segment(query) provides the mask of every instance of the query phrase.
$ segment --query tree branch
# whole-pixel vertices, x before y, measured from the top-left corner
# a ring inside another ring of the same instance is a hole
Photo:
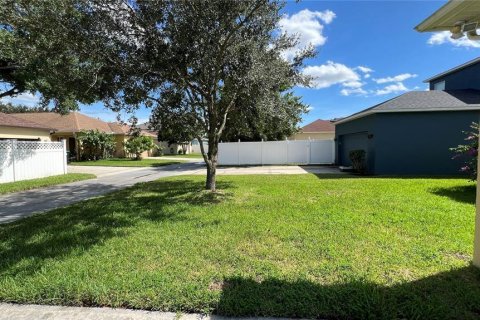
[[[13,88],[4,92],[0,93],[0,98],[6,97],[9,96],[13,96],[18,94],[22,91],[21,89],[17,87],[13,87]]]

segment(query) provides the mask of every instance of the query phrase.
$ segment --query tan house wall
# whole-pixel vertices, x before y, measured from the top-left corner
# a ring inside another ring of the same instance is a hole
[[[30,139],[34,140],[39,139],[42,141],[51,141],[50,135],[50,131],[48,129],[28,128],[2,126],[1,126],[0,127],[0,139]]]
[[[121,158],[126,157],[126,153],[124,148],[124,144],[128,139],[129,138],[125,135],[115,135],[115,146],[114,157]]]
[[[335,134],[334,132],[327,132],[323,133],[298,133],[290,137],[289,140],[310,140],[308,139],[317,140],[334,140]]]

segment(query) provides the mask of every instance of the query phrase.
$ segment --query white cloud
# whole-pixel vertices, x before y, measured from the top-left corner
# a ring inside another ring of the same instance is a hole
[[[345,86],[356,86],[360,81],[360,76],[353,69],[346,66],[342,64],[329,61],[325,64],[316,66],[307,66],[303,71],[304,74],[312,77],[312,86],[318,89],[322,88],[326,88],[336,84],[348,84]]]
[[[356,88],[348,89],[350,88],[345,88],[340,91],[341,95],[345,96],[356,95],[367,95],[368,93],[365,89],[361,88]]]
[[[309,111],[314,110],[314,107],[310,106],[308,106],[306,110]]]
[[[403,83],[399,82],[398,83],[392,84],[387,86],[382,89],[379,89],[375,91],[375,94],[378,95],[384,95],[393,93],[397,93],[404,92],[409,90]]]
[[[360,81],[350,81],[342,83],[343,86],[350,88],[359,88],[365,85],[365,83]]]
[[[357,69],[366,74],[368,74],[374,71],[370,68],[365,66],[358,66]]]
[[[366,79],[370,78],[372,76],[369,74],[365,74],[364,77]]]
[[[20,105],[33,106],[37,105],[40,101],[40,97],[30,93],[26,92],[25,92],[13,97],[5,97],[1,99],[0,98],[0,102],[9,103],[11,103],[15,105]]]
[[[427,43],[431,45],[441,45],[447,43],[448,43],[457,47],[478,48],[480,48],[480,41],[469,40],[467,37],[464,37],[456,40],[451,38],[451,33],[448,31],[441,31],[443,32],[438,32],[433,34],[429,39]]]
[[[297,52],[311,45],[315,47],[324,45],[327,39],[323,34],[324,24],[330,24],[336,16],[335,13],[329,10],[321,11],[312,11],[305,9],[293,15],[284,15],[280,20],[278,26],[281,31],[289,35],[298,37],[298,43],[296,47],[286,51],[283,54],[285,59],[290,60],[294,57]]]
[[[416,74],[404,73],[392,77],[388,77],[376,79],[373,79],[376,83],[380,84],[394,82],[401,82],[408,79],[417,77],[417,75]]]

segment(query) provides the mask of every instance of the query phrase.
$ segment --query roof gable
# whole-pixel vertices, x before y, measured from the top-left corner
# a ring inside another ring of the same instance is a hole
[[[480,57],[479,57],[465,63],[455,67],[443,72],[429,78],[423,81],[425,83],[431,82],[438,79],[457,72],[467,68],[469,67],[480,63]]]
[[[409,92],[366,109],[335,122],[335,124],[346,122],[375,113],[398,112],[418,112],[441,111],[479,110],[480,110],[480,90],[466,89],[468,90],[462,90],[442,91],[438,90],[424,91],[415,91]]]

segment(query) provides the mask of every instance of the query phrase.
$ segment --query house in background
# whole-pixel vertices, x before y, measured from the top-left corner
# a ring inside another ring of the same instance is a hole
[[[51,141],[50,135],[55,131],[52,126],[44,125],[8,114],[0,113],[0,140],[7,140],[12,139],[24,141]]]
[[[107,122],[91,117],[85,115],[78,112],[74,112],[64,115],[52,112],[41,112],[39,113],[20,113],[10,114],[10,116],[32,123],[36,123],[40,126],[50,128],[55,128],[55,131],[48,135],[51,141],[60,141],[65,138],[67,142],[67,149],[70,154],[78,155],[78,142],[77,137],[80,132],[84,130],[96,130],[114,135],[116,145],[113,157],[123,157],[128,156],[124,149],[124,142],[130,138],[130,126],[114,122]],[[143,156],[152,156],[152,151],[144,152]],[[150,133],[142,131],[142,134],[152,136]],[[156,136],[152,137],[156,140]]]
[[[191,142],[186,142],[182,144],[178,143],[169,144],[168,142],[164,141],[158,141],[158,136],[157,131],[151,128],[149,123],[148,122],[137,125],[140,130],[146,134],[148,134],[153,137],[155,142],[161,149],[163,154],[177,154],[180,152],[185,154],[189,154],[195,152]]]
[[[465,138],[463,131],[468,130],[472,122],[478,122],[480,113],[480,58],[478,58],[426,80],[432,90],[409,92],[335,122],[336,155],[337,163],[343,166],[350,166],[349,152],[358,149],[366,150],[367,171],[372,174],[458,174],[462,159],[452,159],[453,153],[449,149],[463,143]]]
[[[299,132],[289,137],[289,140],[333,140],[335,136],[335,126],[331,121],[319,119],[301,128]]]

